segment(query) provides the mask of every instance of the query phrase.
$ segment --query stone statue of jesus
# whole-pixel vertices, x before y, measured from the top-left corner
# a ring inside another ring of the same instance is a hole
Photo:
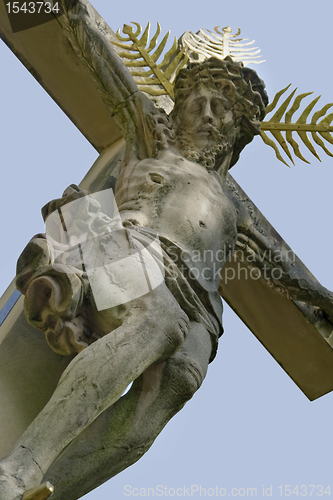
[[[63,197],[48,204],[42,211],[46,220],[57,210],[75,200],[86,197],[88,209],[81,222],[101,237],[94,242],[105,263],[124,244],[135,250],[148,249],[158,237],[161,254],[149,253],[151,264],[164,268],[164,277],[159,285],[129,301],[101,310],[96,305],[85,268],[65,272],[53,265],[47,240],[42,234],[34,237],[23,252],[18,264],[17,286],[25,295],[25,310],[29,322],[44,331],[51,347],[60,354],[77,353],[63,374],[53,396],[20,439],[12,453],[0,463],[0,500],[19,500],[27,489],[47,480],[55,486],[54,499],[75,500],[137,461],[150,447],[167,422],[177,413],[199,388],[216,353],[218,340],[222,333],[222,305],[218,291],[223,267],[237,245],[254,253],[269,247],[269,242],[256,230],[250,217],[232,196],[226,182],[228,171],[236,162],[242,149],[258,134],[268,100],[263,83],[254,71],[229,59],[211,59],[199,64],[194,63],[179,72],[175,84],[175,107],[169,116],[139,90],[118,56],[99,31],[89,6],[82,0],[66,16],[69,39],[80,57],[85,59],[102,96],[126,139],[126,148],[115,192],[125,243],[119,243],[114,231],[107,229],[111,223],[85,193],[73,185],[66,190]],[[292,300],[303,300],[321,309],[329,318],[333,317],[332,294],[309,276],[305,277],[285,259],[276,264],[282,269],[280,284]],[[133,280],[129,275],[116,285],[123,291],[132,286]],[[131,390],[122,396],[131,381]],[[108,293],[100,283],[101,293]]]

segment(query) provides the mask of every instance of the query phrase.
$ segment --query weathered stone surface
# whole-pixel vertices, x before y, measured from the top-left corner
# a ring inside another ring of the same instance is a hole
[[[62,22],[72,48],[81,60],[90,61],[89,67],[103,102],[122,130],[126,143],[117,181],[106,179],[104,164],[96,181],[115,186],[116,210],[109,214],[99,197],[71,185],[61,198],[53,201],[43,208],[47,234],[34,237],[23,252],[18,265],[17,285],[25,296],[25,313],[30,324],[43,331],[54,352],[66,355],[77,354],[64,371],[52,396],[16,443],[14,451],[0,463],[0,499],[13,500],[42,480],[49,480],[56,486],[54,498],[76,499],[138,460],[149,448],[166,423],[199,388],[215,355],[218,339],[222,332],[220,290],[235,304],[235,287],[224,288],[223,272],[237,269],[238,262],[244,262],[252,280],[244,282],[240,313],[264,336],[265,323],[249,310],[248,293],[253,290],[257,300],[265,299],[272,310],[278,291],[282,296],[279,307],[293,315],[293,326],[301,327],[304,318],[292,301],[302,301],[316,309],[309,310],[309,319],[316,313],[333,321],[332,294],[318,283],[297,259],[288,255],[288,249],[276,234],[270,234],[264,221],[233,187],[228,175],[229,168],[236,162],[243,147],[257,134],[267,101],[263,84],[255,73],[227,59],[223,61],[211,60],[180,73],[176,85],[174,110],[169,116],[135,88],[134,82],[96,26],[95,14],[88,3],[81,2]],[[318,335],[311,338],[304,351],[306,357],[313,346],[325,352],[328,371],[332,347]],[[140,265],[146,277],[148,288],[137,286],[137,275]],[[107,304],[111,288],[125,298]],[[52,373],[50,385],[42,389],[43,396],[51,391],[56,375]],[[33,418],[33,409],[26,421],[15,424],[15,431]],[[270,347],[281,361],[279,347],[273,343]],[[305,389],[316,398],[316,388],[310,384]],[[125,397],[120,396],[133,380],[133,386]],[[236,250],[238,260],[230,265],[230,257]],[[288,370],[291,359],[284,358]]]

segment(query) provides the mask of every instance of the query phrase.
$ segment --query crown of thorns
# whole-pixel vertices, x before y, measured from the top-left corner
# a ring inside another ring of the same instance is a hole
[[[268,103],[268,97],[265,89],[265,85],[254,70],[243,66],[243,64],[234,62],[228,55],[223,61],[215,58],[211,58],[201,63],[192,63],[185,69],[180,70],[176,79],[174,89],[176,103],[184,101],[192,91],[196,89],[198,86],[203,85],[222,93],[232,101],[242,102],[247,103],[247,107],[258,106],[258,115],[257,119],[262,120],[265,114],[265,107]]]

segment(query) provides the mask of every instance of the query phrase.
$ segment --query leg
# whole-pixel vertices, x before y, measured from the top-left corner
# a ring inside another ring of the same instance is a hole
[[[13,453],[1,462],[0,477],[0,500],[9,500],[19,498],[19,491],[34,486],[40,482],[45,472],[66,446],[104,411],[120,398],[129,383],[140,376],[143,371],[156,361],[169,357],[181,347],[188,331],[188,319],[164,283],[150,293],[130,303],[131,307],[121,326],[96,342],[77,355],[65,371],[53,396],[22,437]],[[14,481],[16,488],[11,485]]]
[[[206,373],[211,352],[211,342],[209,334],[201,324],[191,323],[190,332],[182,348],[170,358],[150,366],[134,383],[130,391],[114,405],[102,414],[76,438],[50,468],[43,479],[51,482],[55,487],[54,500],[76,500],[137,461],[147,451],[166,424],[186,403],[200,386]]]

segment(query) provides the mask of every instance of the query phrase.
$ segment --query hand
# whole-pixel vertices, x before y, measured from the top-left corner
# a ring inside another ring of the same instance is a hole
[[[46,204],[42,209],[42,214],[44,222],[48,216],[53,212],[57,210],[61,207],[73,201],[88,195],[88,191],[82,190],[77,186],[75,184],[71,184],[64,192],[61,198],[53,200]]]
[[[315,311],[315,315],[320,319],[324,318],[330,322],[333,326],[333,293],[325,289],[325,297],[323,301],[323,305],[320,307]]]

